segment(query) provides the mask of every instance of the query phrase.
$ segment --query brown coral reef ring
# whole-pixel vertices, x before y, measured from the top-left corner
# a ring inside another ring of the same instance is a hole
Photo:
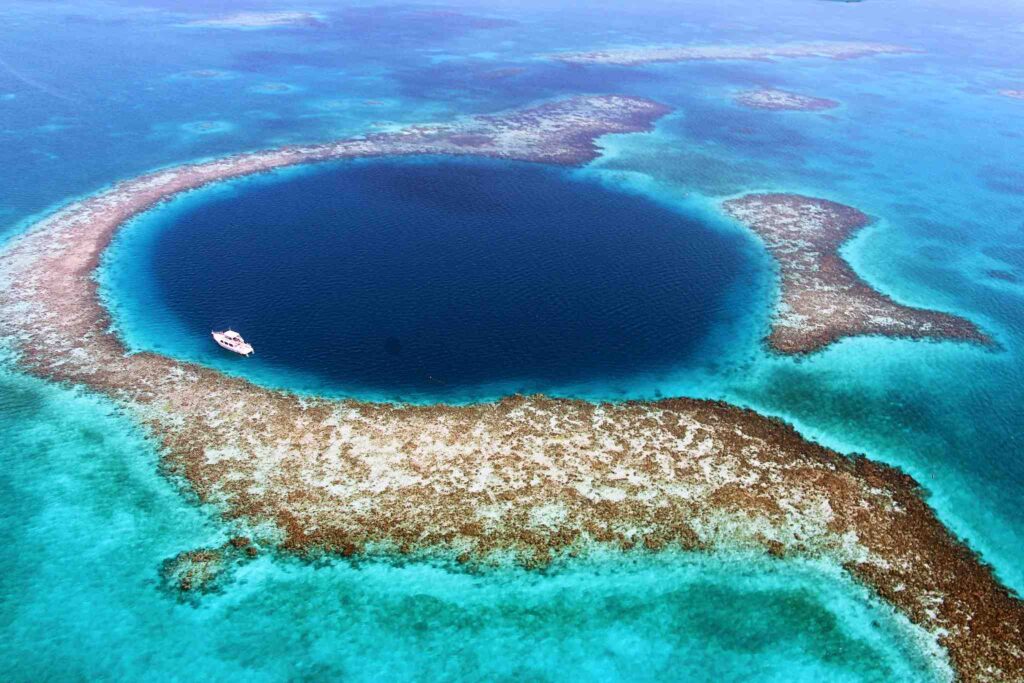
[[[530,564],[597,543],[615,547],[754,548],[774,555],[828,557],[844,566],[943,644],[963,681],[1024,679],[1024,605],[999,584],[991,570],[940,524],[914,481],[892,468],[857,457],[848,458],[803,439],[786,424],[721,402],[679,399],[647,403],[599,404],[539,397],[515,397],[475,406],[401,406],[297,397],[150,352],[126,355],[97,297],[93,271],[113,232],[140,211],[174,194],[206,183],[302,162],[343,157],[417,153],[474,154],[572,164],[592,157],[595,135],[643,129],[665,109],[648,101],[628,98],[580,98],[517,113],[314,147],[297,147],[178,167],[131,180],[55,213],[10,242],[0,256],[0,334],[19,351],[25,369],[43,377],[86,385],[113,398],[159,439],[164,465],[183,475],[202,500],[217,504],[226,518],[277,526],[283,547],[298,552],[357,553],[376,543],[404,552],[445,550],[470,561],[508,553]],[[228,547],[173,558],[164,575],[194,589],[215,580]],[[472,136],[469,148],[452,141],[452,135]]]
[[[994,342],[973,323],[955,315],[902,305],[872,288],[859,277],[839,253],[839,248],[850,236],[870,222],[867,216],[855,208],[827,200],[791,194],[753,194],[724,202],[725,211],[760,236],[778,264],[781,280],[781,293],[768,340],[772,348],[782,353],[797,354],[814,352],[844,337],[862,335],[956,340],[994,346]]]

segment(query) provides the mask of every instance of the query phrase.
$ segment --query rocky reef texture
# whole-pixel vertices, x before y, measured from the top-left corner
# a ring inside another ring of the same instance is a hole
[[[795,43],[771,46],[755,45],[654,46],[625,47],[598,51],[553,53],[546,56],[552,59],[573,64],[596,64],[630,66],[661,62],[734,60],[753,61],[771,61],[779,59],[804,58],[827,58],[843,60],[869,56],[914,53],[919,51],[903,46],[866,42],[817,42],[813,43]]]
[[[259,556],[258,550],[248,537],[240,536],[233,538],[218,548],[204,548],[180,553],[164,562],[160,573],[164,588],[181,596],[203,594],[218,590],[235,567],[245,561]]]
[[[201,79],[221,79],[228,78],[231,76],[230,72],[214,69],[199,69],[184,73],[183,76],[190,78]]]
[[[725,403],[685,399],[602,405],[541,397],[512,397],[490,405],[417,407],[298,397],[152,353],[126,354],[98,298],[93,272],[114,231],[160,200],[210,182],[299,163],[348,157],[418,153],[473,154],[571,164],[591,159],[598,134],[645,129],[665,109],[644,99],[604,97],[576,99],[500,116],[482,117],[447,126],[423,126],[357,140],[249,154],[168,169],[127,181],[63,208],[10,241],[0,256],[0,333],[28,371],[53,380],[86,385],[111,397],[159,438],[164,464],[234,523],[274,529],[281,547],[300,553],[444,552],[472,564],[506,556],[536,565],[598,545],[623,548],[754,549],[776,556],[826,557],[840,563],[946,648],[951,665],[964,681],[1009,680],[1024,678],[1024,604],[998,583],[990,568],[941,525],[911,477],[861,457],[846,457],[807,441],[782,422]],[[169,561],[163,575],[179,589],[213,585],[223,573],[226,548],[192,551]]]
[[[839,102],[830,99],[808,96],[781,90],[768,88],[743,91],[737,94],[734,99],[738,104],[749,108],[765,110],[817,111],[831,109],[839,106]]]
[[[859,277],[839,253],[839,248],[854,233],[871,221],[866,215],[854,208],[822,199],[789,194],[754,194],[725,202],[724,208],[733,217],[746,225],[760,237],[778,264],[781,280],[781,292],[768,341],[772,348],[783,353],[797,354],[814,352],[846,336],[868,335],[957,340],[992,346],[993,341],[968,320],[946,313],[902,305],[872,288]]]
[[[1006,282],[1015,283],[1019,282],[1020,278],[1015,273],[1003,270],[992,269],[985,272],[990,278]]]
[[[276,12],[240,12],[215,18],[192,21],[185,25],[194,27],[238,29],[268,28],[297,26],[316,26],[321,24],[321,16],[315,13],[300,11],[280,11]]]
[[[1005,89],[1000,91],[1000,94],[1006,97],[1024,100],[1024,90]]]

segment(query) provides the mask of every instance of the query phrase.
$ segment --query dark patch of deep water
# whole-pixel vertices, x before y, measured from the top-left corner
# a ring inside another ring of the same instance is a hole
[[[700,352],[729,304],[729,290],[749,265],[742,236],[730,234],[643,198],[572,177],[568,171],[530,164],[429,158],[334,164],[267,182],[241,183],[235,193],[211,193],[164,217],[146,256],[158,305],[167,307],[196,338],[206,341],[211,328],[235,327],[258,348],[255,362],[318,377],[330,386],[398,396],[407,393],[456,399],[467,386],[507,385],[510,390],[538,391],[579,382],[621,378],[678,366]]]

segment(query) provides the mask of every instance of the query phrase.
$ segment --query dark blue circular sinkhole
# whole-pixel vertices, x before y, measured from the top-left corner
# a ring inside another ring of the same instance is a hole
[[[739,238],[638,196],[572,177],[569,171],[530,164],[475,160],[419,159],[338,163],[269,182],[245,184],[229,196],[215,194],[176,213],[155,239],[151,261],[158,297],[196,335],[231,325],[257,348],[256,362],[301,372],[348,392],[391,396],[426,395],[457,400],[469,388],[506,385],[509,391],[543,391],[667,370],[709,350],[704,343],[728,306],[729,292],[748,263]]]

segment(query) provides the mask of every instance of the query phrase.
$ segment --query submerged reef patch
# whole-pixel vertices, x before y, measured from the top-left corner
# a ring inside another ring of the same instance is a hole
[[[218,69],[198,69],[178,74],[176,78],[185,78],[203,80],[221,80],[230,78],[233,76],[231,72]]]
[[[295,11],[261,12],[250,11],[237,13],[214,18],[190,21],[185,26],[208,28],[241,29],[253,29],[298,26],[317,26],[322,24],[321,16],[313,12]]]
[[[300,89],[290,84],[277,82],[268,82],[255,85],[248,89],[252,92],[262,94],[279,95],[297,92]]]
[[[492,30],[516,26],[519,22],[508,18],[467,13],[452,8],[421,6],[410,4],[380,4],[382,5],[351,6],[338,9],[332,16],[338,18],[335,28],[340,32],[365,36],[377,36],[393,41],[399,36],[404,39],[414,36],[420,39],[442,38],[456,36],[475,30]]]
[[[1003,270],[996,270],[994,269],[986,271],[986,275],[990,278],[1006,282],[1015,283],[1019,282],[1021,280],[1018,276],[1011,272]]]
[[[984,165],[978,172],[979,177],[987,188],[993,191],[1010,195],[1024,196],[1024,171],[1007,165],[998,164]]]
[[[177,595],[182,599],[193,599],[199,595],[220,590],[230,577],[231,573],[238,565],[259,555],[259,550],[248,537],[237,535],[217,548],[202,548],[183,552],[165,561],[161,567],[160,578],[164,589]]]
[[[857,209],[827,200],[790,194],[754,194],[724,202],[725,211],[759,235],[780,266],[781,291],[768,341],[775,351],[796,354],[816,351],[844,337],[862,335],[959,340],[992,346],[993,341],[968,320],[946,313],[902,305],[871,287],[858,276],[839,253],[839,248],[857,231],[869,223],[869,218]]]
[[[453,124],[420,126],[330,144],[290,147],[165,169],[127,181],[59,210],[8,242],[0,257],[0,334],[18,353],[25,370],[52,380],[86,385],[111,397],[159,438],[164,465],[184,477],[202,500],[217,505],[228,520],[275,528],[283,548],[299,553],[359,553],[375,547],[410,553],[444,550],[470,563],[511,556],[531,566],[599,544],[619,548],[755,549],[776,556],[830,557],[935,637],[964,681],[1010,680],[1024,678],[1024,604],[999,583],[990,568],[940,524],[913,478],[860,456],[847,457],[803,439],[791,426],[723,402],[688,399],[606,404],[532,396],[473,406],[407,406],[294,396],[153,353],[126,354],[98,298],[94,270],[116,230],[156,203],[208,183],[288,166],[331,159],[410,154],[465,154],[562,164],[579,164],[595,158],[598,135],[646,130],[667,108],[645,99],[609,96],[575,98],[499,115],[469,118]],[[858,211],[832,203],[788,195],[756,195],[729,203],[730,211],[768,239],[799,237],[813,247],[799,252],[793,283],[819,283],[804,267],[831,267],[846,284],[835,247],[866,220]],[[230,548],[198,550],[173,558],[164,569],[165,579],[189,590],[217,584]],[[811,349],[837,331],[826,324],[794,338]],[[825,289],[842,311],[845,290]],[[941,319],[912,315],[909,327]]]
[[[220,133],[229,131],[234,127],[231,123],[224,121],[195,121],[181,124],[180,128],[184,131],[191,134],[204,135]]]
[[[864,42],[836,42],[796,43],[772,46],[756,45],[650,46],[626,47],[584,52],[549,53],[548,58],[572,64],[596,64],[630,66],[662,62],[734,60],[751,61],[768,61],[791,58],[826,58],[842,60],[878,55],[916,53],[915,49],[898,45]]]
[[[739,93],[733,98],[737,103],[748,108],[767,110],[809,111],[817,111],[831,109],[839,106],[839,102],[830,99],[814,97],[772,88],[762,88],[753,90],[747,90]]]

